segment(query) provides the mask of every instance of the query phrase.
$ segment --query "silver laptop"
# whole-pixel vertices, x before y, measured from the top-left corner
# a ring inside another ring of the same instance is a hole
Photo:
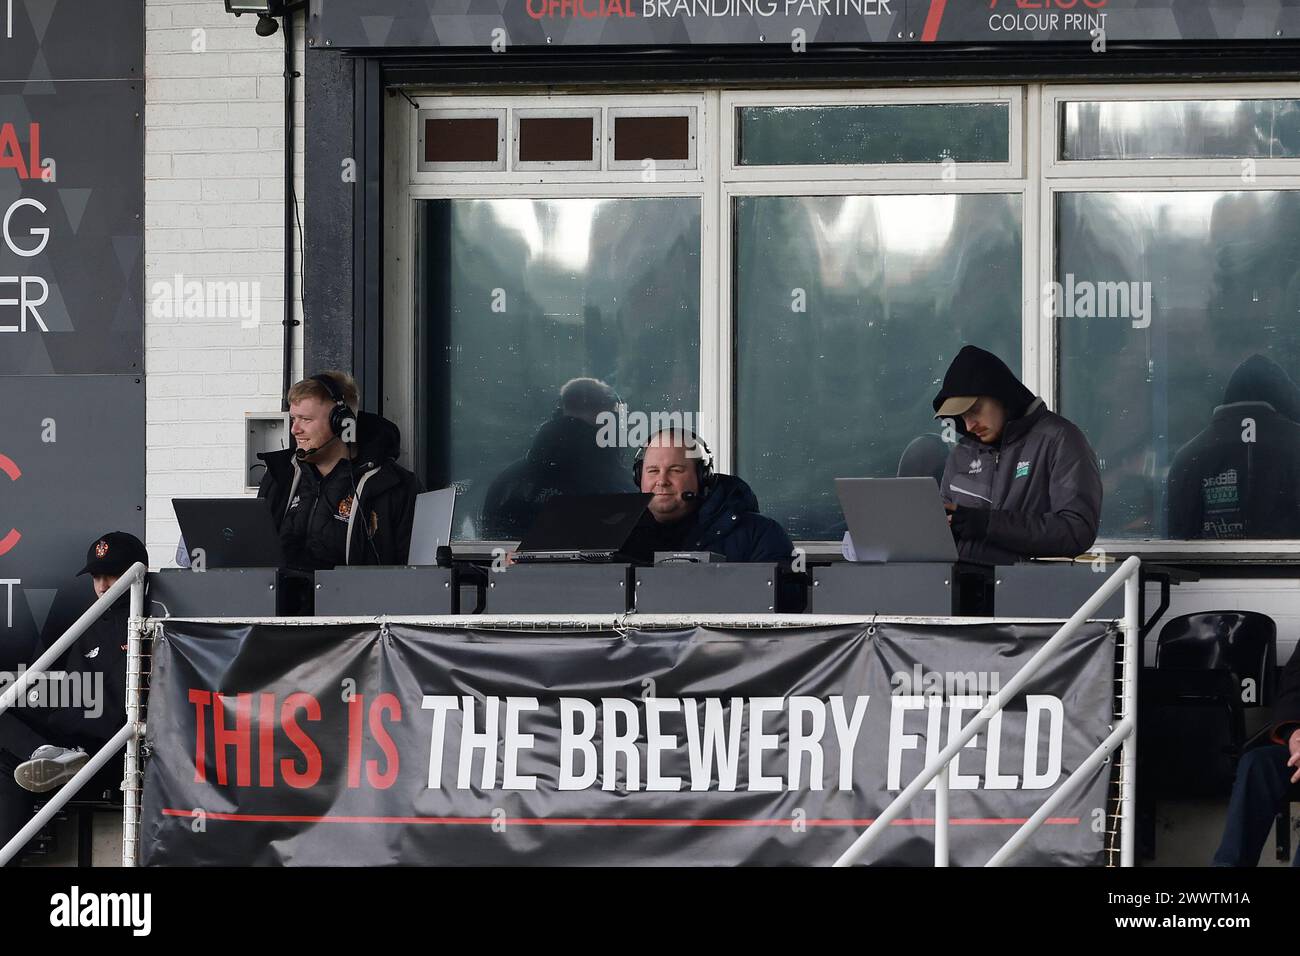
[[[450,544],[456,493],[455,486],[418,494],[412,528],[408,564],[414,566],[436,566],[437,548]]]
[[[959,559],[938,488],[932,477],[905,478],[835,478],[836,489],[859,562],[954,562]]]

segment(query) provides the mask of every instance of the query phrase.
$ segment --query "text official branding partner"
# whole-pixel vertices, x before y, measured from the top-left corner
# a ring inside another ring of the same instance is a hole
[[[50,926],[60,928],[106,927],[126,927],[131,929],[134,936],[148,936],[151,931],[151,893],[138,893],[83,892],[74,884],[68,893],[56,893],[51,898]]]

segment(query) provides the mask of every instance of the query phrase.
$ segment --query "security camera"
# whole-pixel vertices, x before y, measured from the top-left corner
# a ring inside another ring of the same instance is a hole
[[[256,15],[258,20],[255,30],[260,37],[268,37],[274,34],[279,27],[275,17],[281,15],[285,12],[285,4],[280,0],[224,0],[226,11],[237,17],[247,13]]]

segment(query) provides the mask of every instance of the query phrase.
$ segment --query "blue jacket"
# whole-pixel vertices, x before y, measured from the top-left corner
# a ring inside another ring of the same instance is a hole
[[[756,496],[746,482],[736,476],[716,475],[712,487],[704,498],[697,513],[695,527],[688,538],[688,550],[710,551],[724,555],[728,562],[790,562],[794,545],[785,530],[774,520],[759,513]]]

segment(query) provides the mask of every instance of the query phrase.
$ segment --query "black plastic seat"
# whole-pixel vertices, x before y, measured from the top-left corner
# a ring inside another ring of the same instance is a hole
[[[1144,771],[1143,785],[1149,796],[1225,797],[1230,793],[1238,761],[1246,743],[1245,709],[1273,704],[1276,680],[1276,626],[1269,616],[1249,611],[1213,611],[1179,616],[1166,623],[1158,636],[1155,667],[1142,675],[1139,751]]]

